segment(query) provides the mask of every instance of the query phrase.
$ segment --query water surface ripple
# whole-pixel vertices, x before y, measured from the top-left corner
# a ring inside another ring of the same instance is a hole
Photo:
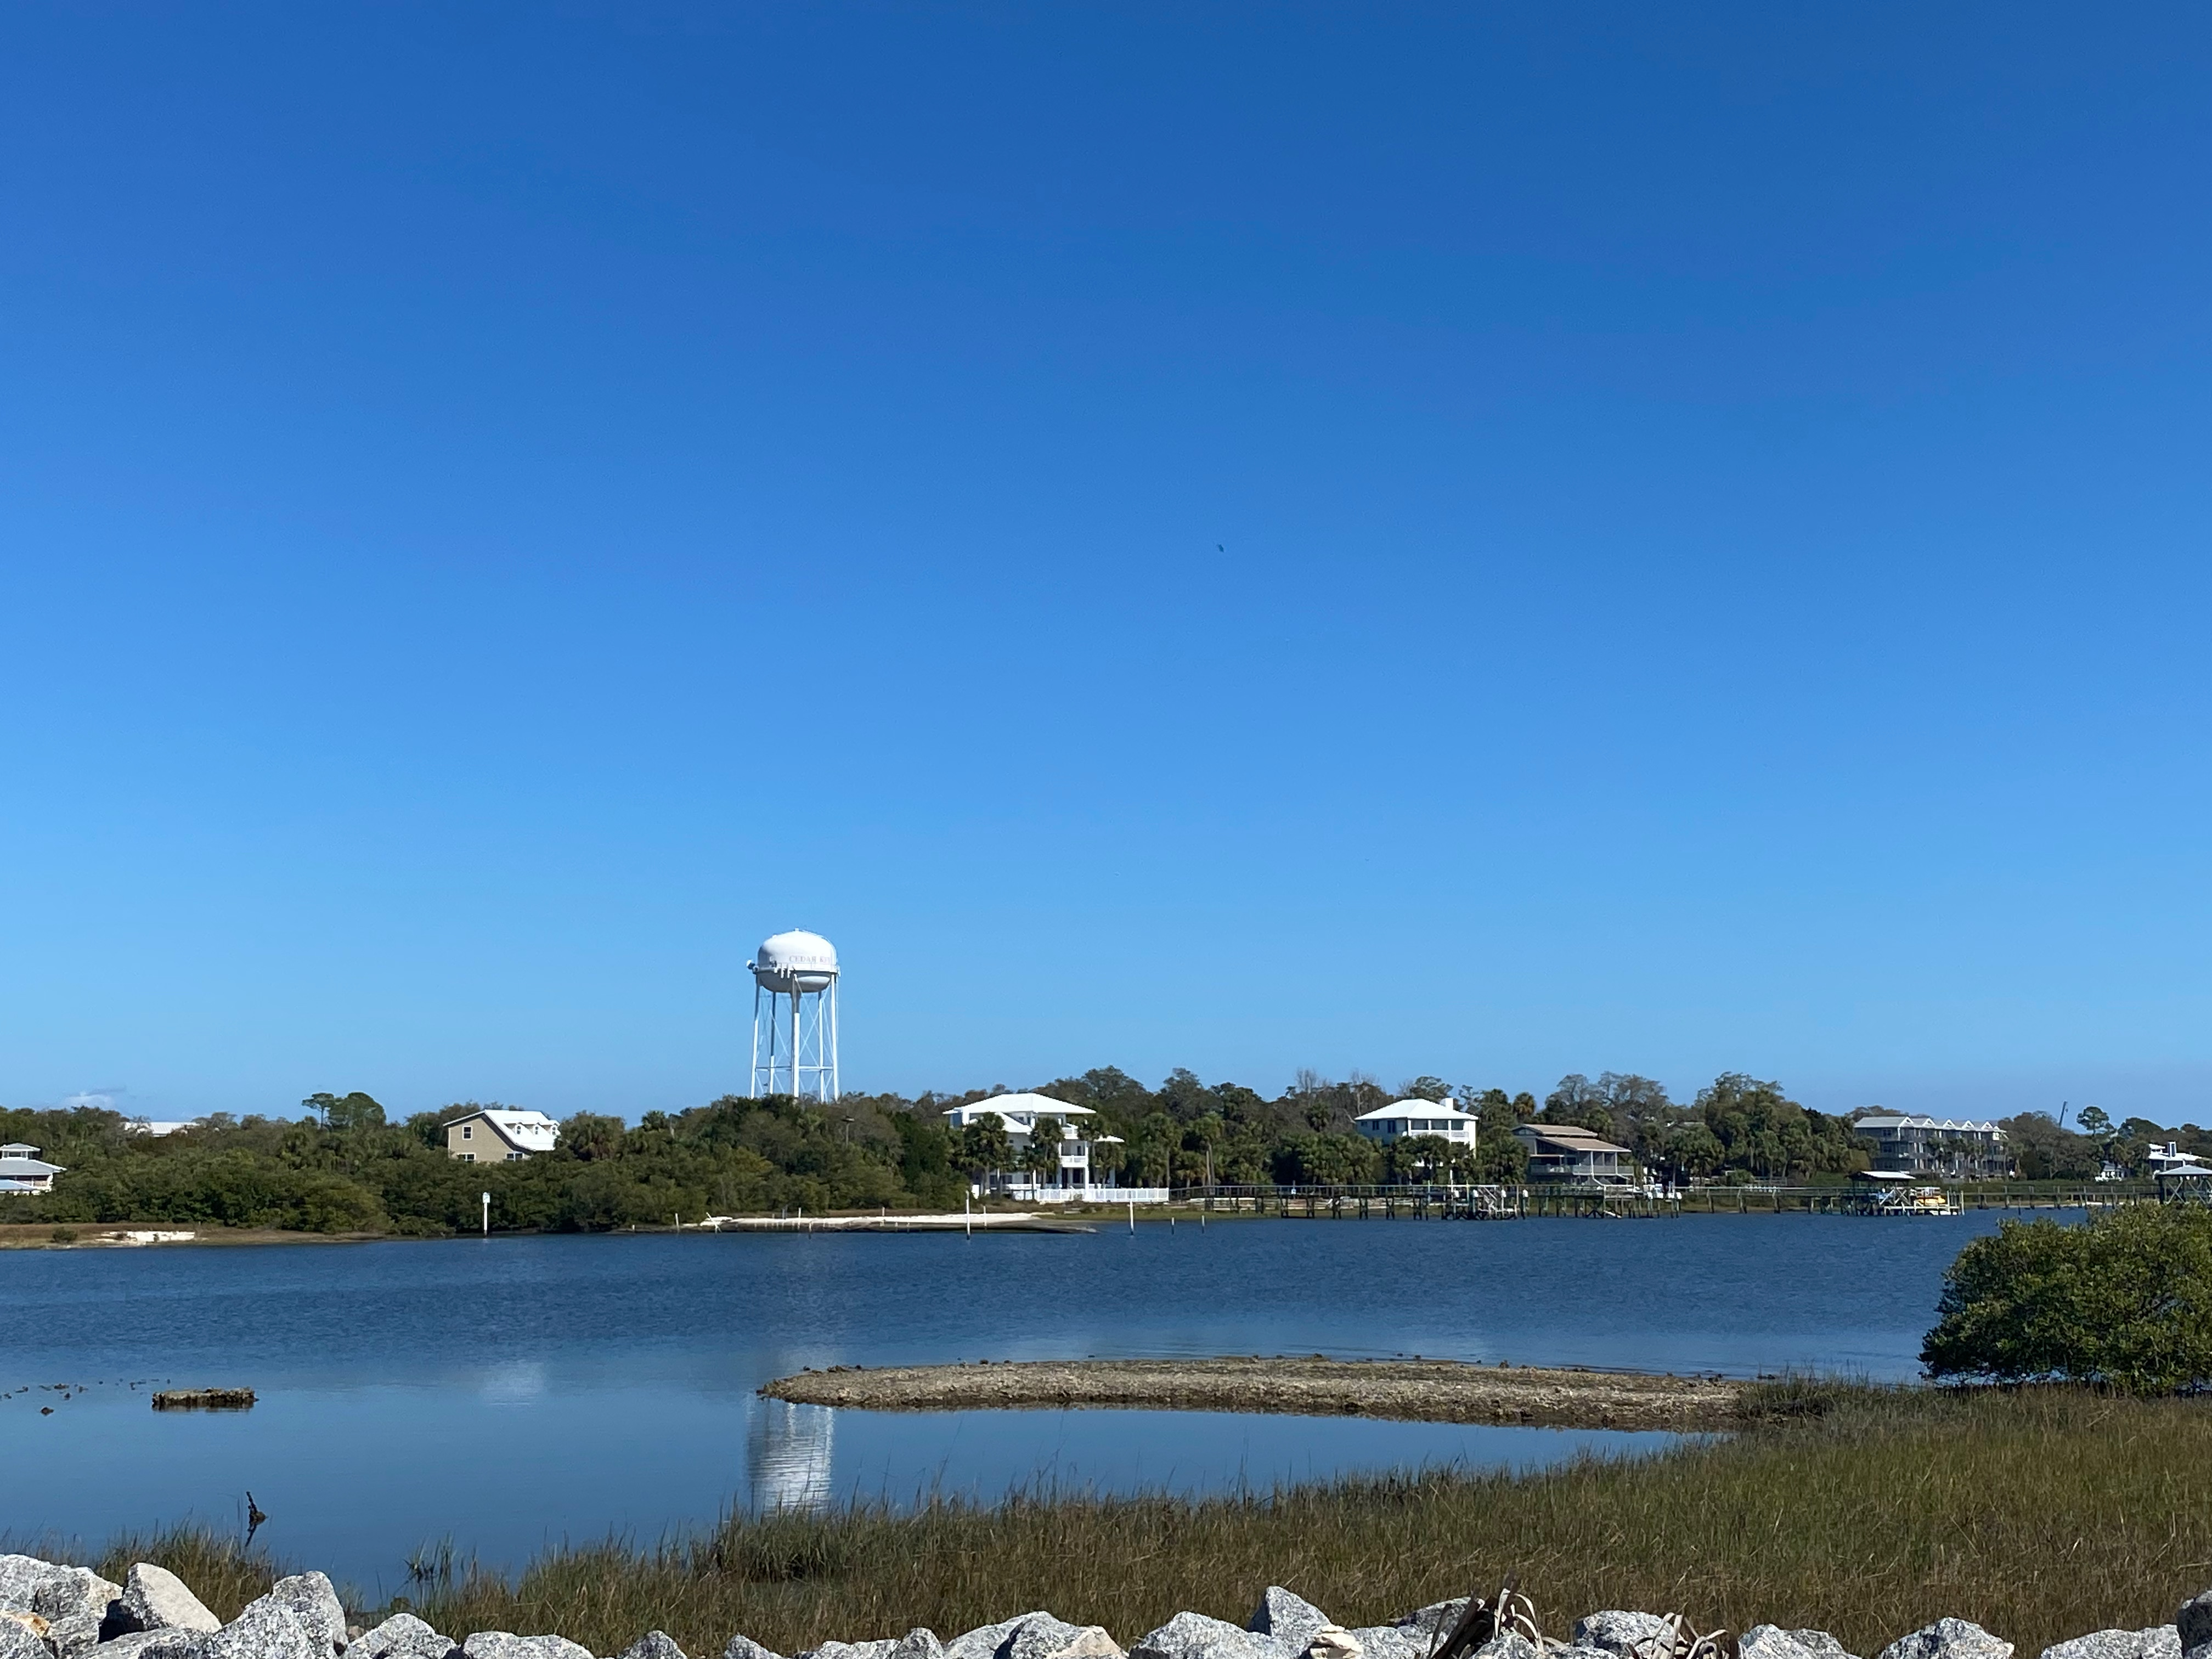
[[[230,1526],[249,1488],[272,1518],[262,1536],[283,1555],[389,1595],[411,1548],[446,1535],[489,1563],[511,1567],[548,1544],[623,1534],[644,1542],[737,1505],[817,1502],[857,1493],[903,1503],[930,1489],[994,1497],[1015,1483],[1201,1491],[1424,1463],[1533,1467],[1585,1451],[1665,1443],[1660,1436],[1113,1410],[867,1415],[759,1401],[760,1382],[801,1366],[1000,1358],[1320,1352],[1750,1373],[1792,1367],[1910,1376],[1948,1261],[1994,1215],[1893,1220],[1800,1216],[1498,1223],[1247,1221],[1061,1236],[562,1237],[322,1247],[9,1252],[0,1255],[0,1386],[84,1384],[68,1399],[44,1386],[0,1401],[10,1475],[0,1486],[0,1529],[17,1541],[52,1533],[92,1539],[190,1516]],[[154,1414],[138,1383],[252,1385],[263,1402],[244,1415]]]

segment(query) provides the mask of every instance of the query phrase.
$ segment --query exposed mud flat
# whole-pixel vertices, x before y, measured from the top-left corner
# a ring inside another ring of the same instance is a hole
[[[1114,1407],[1323,1415],[1353,1414],[1417,1421],[1619,1430],[1696,1431],[1734,1426],[1743,1383],[1723,1379],[1419,1360],[1342,1361],[1320,1358],[1242,1358],[1004,1363],[811,1370],[775,1380],[759,1392],[791,1402],[870,1410],[951,1410],[1011,1407]]]

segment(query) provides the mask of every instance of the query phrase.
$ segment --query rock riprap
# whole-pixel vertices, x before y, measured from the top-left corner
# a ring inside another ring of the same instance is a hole
[[[285,1576],[228,1622],[220,1620],[177,1575],[152,1563],[136,1563],[119,1586],[84,1568],[21,1554],[0,1554],[0,1659],[598,1659],[590,1648],[560,1635],[486,1631],[452,1638],[411,1613],[394,1613],[367,1630],[352,1631],[331,1580],[319,1571]],[[1125,1649],[1102,1626],[1073,1624],[1039,1609],[945,1638],[926,1628],[818,1643],[793,1659],[1431,1659],[1468,1610],[1466,1597],[1431,1603],[1385,1625],[1346,1629],[1316,1604],[1281,1586],[1268,1587],[1246,1625],[1183,1611]],[[1680,1635],[1676,1620],[1645,1612],[1611,1608],[1583,1615],[1567,1642],[1508,1630],[1491,1637],[1469,1659],[1674,1659]],[[2039,1659],[2212,1659],[2212,1589],[2182,1605],[2172,1625],[2091,1632],[2044,1649]],[[1970,1621],[1948,1617],[1891,1641],[1877,1659],[2014,1659],[2014,1644]],[[1734,1641],[1735,1659],[1857,1659],[1829,1632],[1757,1624]],[[638,1637],[616,1659],[688,1659],[670,1635],[655,1629]],[[741,1632],[728,1638],[720,1659],[784,1659]]]

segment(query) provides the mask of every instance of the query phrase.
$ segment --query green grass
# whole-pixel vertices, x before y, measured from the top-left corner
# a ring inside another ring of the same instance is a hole
[[[1126,1644],[1184,1607],[1242,1622],[1267,1584],[1287,1584],[1348,1626],[1382,1621],[1437,1598],[1489,1589],[1514,1570],[1557,1635],[1581,1613],[1610,1606],[1686,1613],[1701,1629],[1767,1622],[1828,1628],[1861,1655],[1946,1613],[1976,1620],[2033,1656],[2049,1643],[2100,1627],[2168,1622],[2179,1601],[2212,1583],[2212,1403],[2118,1399],[2074,1389],[1959,1394],[1788,1383],[1762,1393],[1760,1419],[1741,1435],[1637,1460],[1585,1462],[1534,1475],[1411,1474],[1201,1501],[1039,1497],[985,1508],[946,1503],[903,1516],[860,1504],[824,1515],[733,1519],[711,1532],[648,1548],[612,1544],[545,1557],[514,1579],[465,1571],[423,1586],[416,1608],[442,1631],[557,1632],[610,1654],[654,1626],[705,1659],[739,1629],[786,1654],[823,1640],[896,1634],[921,1624],[947,1635],[1040,1606],[1078,1622],[1103,1624]],[[253,1587],[239,1560],[174,1559],[155,1553],[198,1589],[210,1571],[222,1579],[210,1603],[225,1613]]]

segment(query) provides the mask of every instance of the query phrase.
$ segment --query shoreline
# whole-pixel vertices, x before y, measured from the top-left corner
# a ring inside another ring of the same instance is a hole
[[[1400,1420],[1516,1426],[1696,1432],[1737,1427],[1747,1381],[1435,1360],[1341,1360],[1311,1357],[995,1362],[883,1368],[842,1367],[777,1378],[760,1388],[761,1395],[796,1403],[879,1412],[1023,1408],[1133,1408],[1322,1416],[1359,1415]]]

